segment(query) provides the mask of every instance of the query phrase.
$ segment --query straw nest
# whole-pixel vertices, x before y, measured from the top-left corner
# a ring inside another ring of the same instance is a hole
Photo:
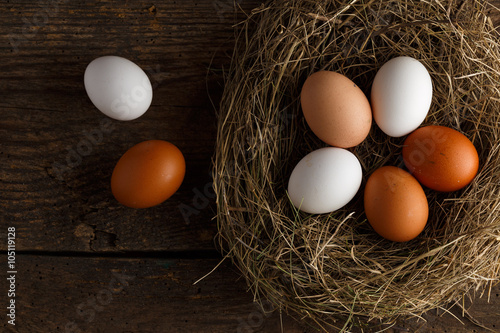
[[[487,14],[492,8],[484,1],[420,1],[274,0],[256,8],[239,26],[237,41],[219,110],[214,176],[217,198],[219,239],[222,250],[242,272],[257,301],[269,301],[303,319],[308,318],[330,330],[335,318],[348,320],[342,329],[348,330],[354,317],[361,316],[390,323],[400,316],[419,316],[426,311],[456,301],[469,291],[490,286],[499,279],[500,261],[500,54],[497,34]],[[404,243],[385,241],[371,229],[364,214],[362,193],[367,177],[384,164],[404,167],[401,156],[403,138],[388,138],[374,124],[367,139],[357,147],[350,149],[360,160],[363,170],[363,184],[356,197],[344,208],[331,214],[311,215],[295,210],[286,193],[289,176],[296,163],[308,153],[325,145],[310,131],[301,113],[299,96],[303,82],[313,72],[324,69],[342,73],[360,86],[368,96],[375,73],[386,61],[401,54],[421,60],[431,74],[434,88],[432,106],[423,125],[437,124],[454,128],[465,134],[476,146],[480,160],[479,173],[471,184],[459,192],[441,193],[425,189],[429,204],[429,219],[425,230],[414,240]]]

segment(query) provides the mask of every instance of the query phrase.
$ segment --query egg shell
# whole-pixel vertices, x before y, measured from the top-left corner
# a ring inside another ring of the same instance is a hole
[[[94,105],[104,114],[114,119],[126,121],[136,119],[145,113],[151,104],[153,95],[151,83],[145,72],[138,66],[129,60],[118,56],[104,56],[94,60],[87,66],[84,76],[84,83],[87,94]]]
[[[294,206],[305,212],[313,214],[320,214],[332,212],[341,208],[347,204],[356,194],[361,184],[362,176],[362,170],[359,162],[355,155],[345,149],[334,147],[326,147],[314,151],[303,157],[295,167],[290,177],[288,185],[288,192],[290,199]]]
[[[370,104],[364,93],[353,81],[341,74],[330,71],[320,71],[313,74],[306,79],[301,91],[301,105],[305,119],[314,134],[320,139],[329,145],[344,148],[352,147],[361,143],[367,136],[370,130],[372,122],[372,114]]]
[[[135,145],[128,150],[118,161],[113,171],[111,179],[111,189],[114,196],[120,203],[126,206],[134,208],[148,208],[159,204],[163,202],[173,195],[178,189],[183,181],[185,173],[185,161],[183,155],[179,149],[171,143],[161,140],[148,140]]]
[[[477,151],[475,147],[469,139],[463,134],[449,127],[432,125],[423,127],[418,129],[413,132],[405,139],[402,152],[405,165],[420,183],[429,188],[438,191],[445,192],[456,191],[470,184],[478,172],[479,164],[479,159]]]
[[[400,137],[408,134],[420,126],[425,119],[429,110],[431,104],[433,87],[430,75],[424,65],[414,58],[402,56],[390,60],[383,65],[378,71],[374,79],[371,91],[371,104],[374,119],[379,128],[386,134],[392,137]]]
[[[426,196],[421,186],[415,178],[407,172],[399,168],[392,166],[384,166],[374,171],[370,176],[366,184],[364,192],[364,203],[365,213],[370,224],[375,231],[381,236],[391,241],[402,242],[408,241],[418,236],[423,230],[427,222],[428,216],[428,204]]]

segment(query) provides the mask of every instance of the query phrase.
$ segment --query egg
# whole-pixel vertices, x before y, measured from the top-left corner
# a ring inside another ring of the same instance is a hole
[[[181,185],[183,181],[185,173],[185,161],[183,155],[179,149],[171,143],[161,140],[148,140],[135,145],[128,150],[118,161],[113,171],[111,179],[111,189],[113,194],[117,201],[126,206],[134,208],[145,208],[154,206],[163,202],[173,195]]]
[[[432,81],[429,73],[423,64],[411,57],[401,56],[392,59],[385,63],[377,72],[372,85],[371,94],[371,104],[374,119],[379,128],[386,134],[392,137],[400,137],[408,134],[420,126],[425,119],[429,110],[432,99]]]
[[[431,125],[423,127],[416,130],[408,136],[404,142],[402,153],[404,162],[409,171],[424,185],[429,188],[437,191],[448,192],[458,190],[470,184],[478,172],[479,164],[479,159],[477,151],[475,147],[469,139],[463,134],[449,127]]]
[[[344,148],[354,147],[362,142],[367,136],[370,130],[372,122],[372,114],[370,104],[364,93],[353,81],[341,74],[330,71],[319,71],[308,77],[304,83],[301,92],[301,105],[306,122],[314,134],[320,139],[329,145]]]
[[[97,109],[106,115],[114,119],[126,121],[136,119],[145,113],[151,104],[152,100],[152,86],[150,81],[146,74],[141,68],[131,61],[121,57],[115,56],[103,56],[92,61],[87,67],[84,74],[84,83],[86,91],[90,99]]]
[[[293,170],[289,179],[288,188],[288,195],[293,205],[302,211],[313,214],[320,214],[332,212],[341,208],[347,204],[356,194],[361,184],[362,176],[362,170],[359,162],[355,155],[344,149],[336,147],[326,147],[311,152],[301,159]]]
[[[367,181],[364,192],[364,203],[365,213],[369,223],[376,232],[381,236],[389,240],[397,242],[404,242],[415,238],[422,232],[427,222],[428,216],[428,204],[426,196],[419,182],[409,173],[397,167],[391,166],[385,166],[376,170],[372,173]]]

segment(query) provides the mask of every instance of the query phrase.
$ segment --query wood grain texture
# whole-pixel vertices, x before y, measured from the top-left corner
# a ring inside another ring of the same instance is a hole
[[[254,304],[251,295],[245,292],[245,285],[228,264],[223,264],[220,270],[193,286],[195,281],[211,270],[218,262],[214,260],[184,260],[155,258],[147,259],[84,258],[40,256],[19,256],[17,281],[17,314],[15,330],[3,320],[0,326],[2,332],[86,332],[98,333],[119,332],[153,332],[158,333],[183,332],[253,332],[257,329],[267,332],[278,332],[280,317],[265,312]],[[292,333],[302,332],[297,322],[285,316],[285,330]]]
[[[212,270],[220,261],[213,259],[182,259],[157,257],[143,258],[113,258],[19,255],[17,259],[16,294],[17,313],[15,329],[3,319],[0,326],[2,332],[80,332],[105,333],[112,332],[152,332],[159,333],[182,332],[239,332],[243,333],[280,332],[280,326],[283,322],[283,331],[289,333],[318,332],[304,325],[291,316],[272,311],[272,305],[264,303],[264,309],[253,303],[252,295],[246,292],[245,284],[229,262],[224,262],[218,269],[195,285],[196,281]],[[460,320],[443,311],[431,311],[424,316],[425,320],[401,320],[386,332],[429,332],[433,333],[444,332],[462,333],[469,332],[492,332],[475,325],[461,314],[459,307],[454,307],[449,311]],[[475,299],[473,306],[466,299],[465,306],[470,315],[490,330],[498,329],[500,313],[500,284],[491,290],[489,303],[486,294]],[[385,327],[372,322],[366,322],[352,332],[373,332]],[[7,289],[6,280],[2,279],[0,285],[2,292]],[[1,255],[1,262],[5,262],[5,255]]]
[[[18,225],[19,234],[30,235],[20,239],[19,249],[28,250],[81,251],[149,251],[199,249],[212,249],[215,231],[213,197],[210,191],[210,165],[215,143],[215,113],[210,98],[217,100],[221,94],[222,66],[228,64],[232,45],[231,7],[227,1],[222,9],[210,1],[166,1],[153,5],[148,2],[87,1],[83,2],[55,1],[56,7],[41,8],[37,2],[11,1],[0,12],[1,22],[8,22],[2,29],[2,43],[1,47],[0,64],[0,88],[2,92],[0,130],[0,146],[2,190],[0,200],[4,221]],[[110,175],[117,160],[133,144],[152,138],[170,141],[178,146],[185,155],[187,166],[185,181],[178,193],[163,205],[148,210],[135,210],[120,206],[112,197],[109,187]],[[95,58],[110,54],[124,56],[140,65],[150,76],[154,89],[153,105],[144,116],[131,122],[108,121],[107,130],[101,129],[101,122],[108,120],[90,102],[83,87],[83,73],[88,63]],[[33,29],[28,25],[38,22]]]
[[[279,332],[282,323],[284,333],[312,332],[290,317],[265,313],[254,304],[245,284],[233,266],[226,263],[196,286],[191,284],[212,269],[221,260],[214,247],[216,229],[209,171],[215,143],[216,122],[215,107],[222,91],[223,71],[229,65],[234,33],[233,24],[262,2],[257,0],[109,1],[42,1],[8,0],[0,5],[0,247],[5,252],[6,227],[16,226],[17,273],[18,326],[7,326],[3,311],[0,332],[80,332]],[[119,205],[112,196],[109,187],[110,176],[117,159],[132,145],[148,139],[164,139],[177,145],[185,154],[187,165],[186,179],[177,194],[162,205],[150,209],[134,210]],[[83,73],[88,63],[99,56],[112,54],[126,57],[146,70],[154,86],[153,104],[144,116],[128,123],[110,120],[96,110],[86,95],[83,84]],[[430,312],[423,317],[428,321],[400,321],[386,332],[488,332],[462,316],[461,310],[454,306],[450,311],[464,323],[443,312]],[[472,316],[489,330],[500,331],[500,289],[498,285],[482,296],[464,302]],[[3,274],[0,280],[1,307],[8,287]],[[363,324],[364,333],[381,328],[373,323]],[[490,16],[499,27],[500,16],[498,10]],[[234,3],[243,9],[236,17],[233,11]],[[6,257],[3,253],[0,258],[3,273]],[[500,0],[490,1],[500,8]],[[182,207],[192,213],[183,215]]]

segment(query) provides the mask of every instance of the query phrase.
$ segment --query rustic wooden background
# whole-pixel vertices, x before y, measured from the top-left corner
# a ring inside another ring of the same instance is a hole
[[[238,0],[164,0],[155,2],[133,1],[79,1],[57,0],[43,1],[7,0],[0,4],[0,192],[1,303],[0,332],[278,332],[305,332],[299,321],[285,314],[264,312],[256,305],[235,268],[227,261],[197,285],[192,284],[217,265],[221,258],[213,245],[216,228],[209,170],[215,142],[216,122],[214,108],[221,95],[224,69],[228,68],[234,35],[233,25],[261,2]],[[132,145],[147,139],[164,139],[177,145],[185,155],[187,166],[186,178],[178,193],[162,205],[149,209],[136,210],[121,206],[112,197],[109,186],[111,172],[118,158]],[[110,121],[91,104],[83,87],[83,74],[88,62],[102,55],[118,55],[130,59],[147,71],[154,88],[153,105],[143,117],[129,122]],[[494,286],[490,293],[475,296],[472,303],[466,298],[464,306],[482,327],[476,325],[455,306],[448,313],[433,311],[424,316],[427,321],[402,320],[387,332],[482,332],[500,330],[500,287]],[[7,305],[7,229],[16,226],[16,306],[16,327],[8,325],[5,311]],[[234,11],[234,4],[240,7],[238,16]],[[500,23],[499,17],[493,16],[493,22]],[[181,214],[189,208],[190,216]]]

